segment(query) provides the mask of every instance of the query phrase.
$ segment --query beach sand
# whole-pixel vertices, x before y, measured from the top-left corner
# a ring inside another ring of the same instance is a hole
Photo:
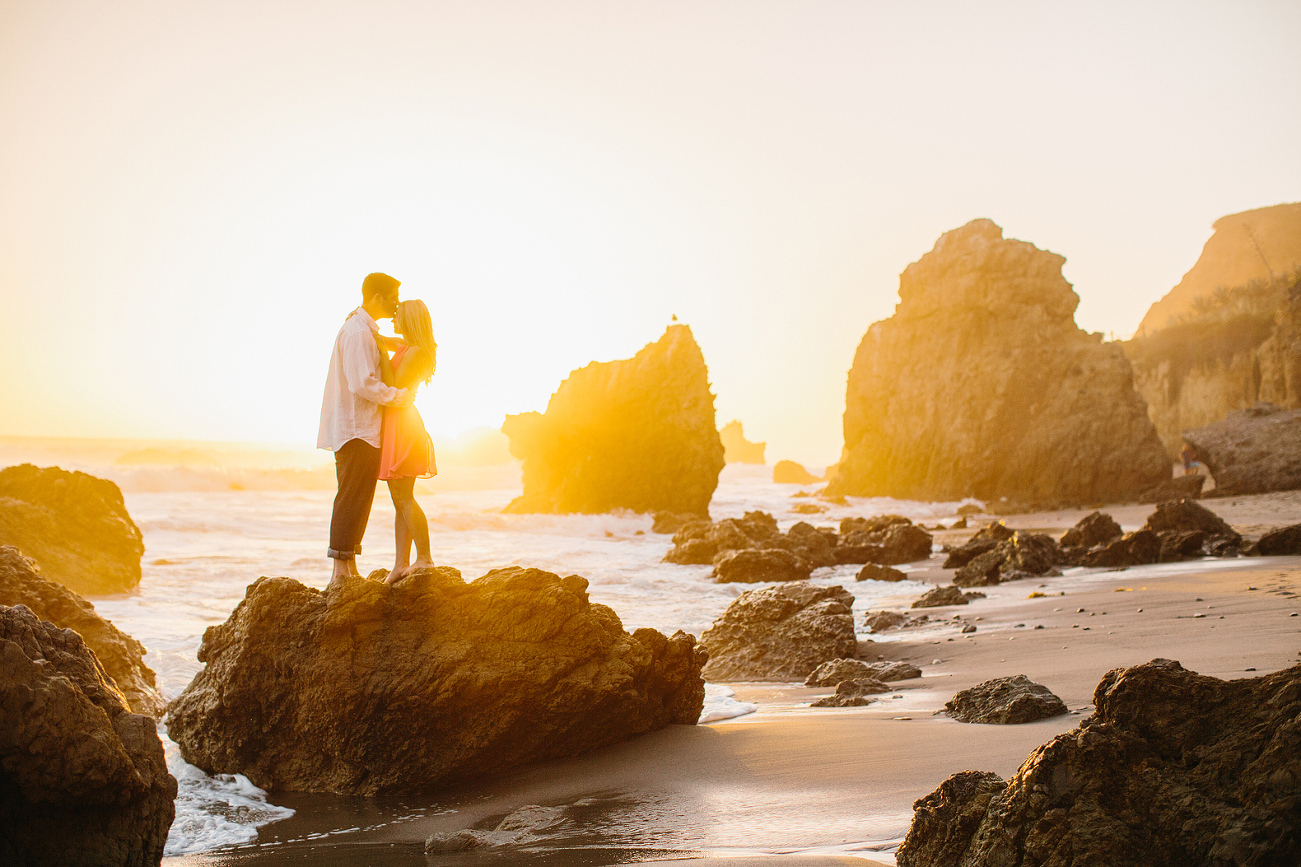
[[[925,673],[861,708],[809,709],[808,702],[833,690],[774,684],[735,684],[736,699],[760,704],[756,713],[703,726],[670,728],[572,760],[552,762],[423,801],[284,794],[271,799],[297,809],[295,817],[263,828],[257,844],[203,855],[166,859],[168,865],[354,865],[530,863],[590,865],[644,862],[823,865],[893,863],[893,851],[911,821],[912,804],[958,770],[979,769],[1010,776],[1035,747],[1076,725],[1091,712],[1092,691],[1106,671],[1163,657],[1177,660],[1187,669],[1226,679],[1257,676],[1301,663],[1301,557],[1198,561],[1019,581],[984,589],[989,595],[966,606],[927,610],[938,622],[886,635],[862,649],[861,656],[913,662]],[[957,691],[991,678],[1022,673],[1061,696],[1071,714],[1022,726],[967,725],[933,714]],[[526,804],[567,805],[566,821],[520,847],[425,857],[422,843],[431,833],[490,826],[500,817]],[[1206,502],[1244,533],[1301,521],[1301,492]],[[1061,533],[1085,512],[1065,512],[1009,517],[1009,525]],[[1140,525],[1152,507],[1128,506],[1107,509],[1128,530]],[[950,581],[952,572],[933,568],[918,576],[938,584]],[[940,533],[941,542],[964,538],[970,531]]]

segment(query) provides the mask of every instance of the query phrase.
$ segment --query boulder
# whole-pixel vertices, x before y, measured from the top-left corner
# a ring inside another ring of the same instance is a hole
[[[994,548],[976,557],[956,571],[953,580],[957,587],[993,586],[998,584],[1006,554],[1003,548],[1004,543],[997,543]]]
[[[719,552],[716,543],[706,539],[689,539],[674,546],[664,557],[664,561],[681,565],[710,565]]]
[[[1083,518],[1063,535],[1060,541],[1061,546],[1090,548],[1107,543],[1122,536],[1123,532],[1118,523],[1109,515],[1095,511]]]
[[[1251,407],[1230,413],[1219,422],[1183,432],[1183,438],[1194,447],[1216,482],[1214,497],[1233,496],[1301,488],[1301,409],[1284,410],[1271,403],[1258,403]]]
[[[1297,725],[1301,709],[1301,665],[1258,678],[1227,681],[1195,674],[1168,660],[1152,660],[1149,664],[1108,672],[1094,692],[1095,713],[1074,729],[1035,749],[1007,784],[970,771],[950,778],[936,792],[916,802],[914,821],[896,856],[899,867],[992,864],[1110,865],[1114,867],[1210,867],[1214,865],[1301,864],[1301,835],[1297,835],[1301,762]]]
[[[781,460],[774,465],[773,474],[773,482],[780,484],[811,484],[822,480],[809,472],[799,463],[788,460]]]
[[[713,576],[718,583],[751,583],[804,580],[809,578],[812,568],[809,563],[788,551],[780,549],[746,549],[721,552],[714,562]]]
[[[856,351],[847,386],[843,450],[837,475],[828,483],[827,495],[886,496],[924,501],[1005,499],[1029,503],[1127,501],[1170,477],[1170,462],[1133,382],[1132,369],[1121,348],[1077,328],[1073,318],[1079,299],[1061,273],[1064,257],[1004,237],[998,225],[980,218],[942,236],[931,251],[902,272],[895,315],[870,327]]]
[[[921,608],[968,604],[972,599],[984,598],[985,594],[977,592],[963,593],[957,586],[949,585],[934,588],[926,593],[910,606],[915,609]]]
[[[840,520],[839,533],[841,537],[848,537],[855,533],[875,534],[888,529],[896,525],[907,525],[913,523],[910,519],[903,516],[890,514],[868,517],[847,517]]]
[[[912,626],[929,621],[929,617],[925,615],[911,617],[905,613],[891,610],[869,611],[864,618],[864,626],[869,632],[878,633],[897,628]]]
[[[1141,503],[1158,503],[1172,500],[1187,499],[1195,499],[1201,496],[1207,477],[1199,474],[1176,476],[1155,487],[1142,492],[1136,500]]]
[[[1301,555],[1301,524],[1291,526],[1270,531],[1263,535],[1254,546],[1254,553],[1265,556]]]
[[[1061,553],[1056,542],[1048,535],[1017,531],[1013,538],[1001,544],[1006,555],[1002,567],[1002,580],[1016,577],[1045,575],[1051,573],[1062,560]]]
[[[879,565],[874,563],[867,563],[856,575],[856,581],[873,580],[895,582],[907,579],[906,573],[888,566]]]
[[[839,682],[833,695],[810,702],[810,707],[842,707],[863,706],[875,702],[871,695],[890,691],[890,687],[878,680],[867,678]]]
[[[888,682],[919,678],[922,674],[921,669],[909,663],[903,662],[876,662],[869,664],[870,674],[877,679]]]
[[[1238,542],[1241,536],[1217,515],[1197,502],[1190,500],[1159,503],[1155,511],[1147,519],[1144,528],[1159,534],[1173,532],[1201,531],[1212,537],[1222,537]]]
[[[875,673],[868,662],[852,658],[842,658],[827,661],[818,666],[805,680],[804,685],[812,687],[822,687],[833,686],[843,681],[858,679],[875,678]]]
[[[716,428],[714,405],[703,356],[687,325],[671,325],[660,340],[645,347],[633,359],[591,364],[572,373],[551,397],[545,412],[507,416],[501,430],[509,437],[511,453],[522,460],[524,493],[506,508],[512,512],[604,512],[620,508],[641,512],[665,511],[705,515],[724,463],[724,450]]]
[[[1000,543],[997,539],[972,539],[961,546],[948,551],[946,559],[943,564],[943,568],[962,568],[979,556],[999,548]]]
[[[0,607],[0,769],[0,863],[16,865],[159,865],[174,812],[177,782],[167,771],[163,748],[152,719],[131,713],[124,697],[78,633],[41,620],[24,605]]]
[[[845,565],[854,565],[872,563],[878,563],[886,559],[883,546],[868,544],[855,545],[849,544],[842,544],[831,550],[837,564]]]
[[[38,563],[44,576],[84,595],[116,593],[129,590],[139,584],[144,546],[141,533],[128,515],[120,489],[113,482],[83,473],[23,464],[0,470],[0,545],[13,545]]]
[[[78,633],[95,655],[134,713],[160,718],[166,705],[155,685],[155,673],[142,661],[146,650],[141,643],[123,632],[96,612],[94,606],[63,585],[45,579],[36,563],[11,546],[0,546],[0,606],[26,605],[38,618]]]
[[[676,534],[689,524],[703,520],[700,515],[675,513],[666,511],[656,511],[652,517],[652,532],[659,534]]]
[[[881,543],[884,558],[881,562],[886,565],[900,564],[925,560],[931,556],[933,541],[932,536],[920,527],[910,523],[893,525],[883,532]]]
[[[1155,532],[1147,529],[1141,529],[1090,551],[1084,556],[1083,565],[1098,568],[1117,568],[1161,562],[1162,540]]]
[[[840,586],[826,587],[795,583],[743,592],[700,638],[709,655],[709,661],[702,673],[712,682],[757,680],[776,681],[801,681],[821,664],[830,660],[856,657],[857,648],[852,615],[853,596]]]
[[[680,632],[669,638],[650,628],[626,634],[614,610],[588,600],[586,579],[519,567],[494,570],[467,584],[454,568],[415,569],[392,586],[361,578],[335,581],[323,593],[288,578],[259,578],[225,623],[207,629],[197,657],[206,665],[169,708],[168,729],[185,759],[209,773],[242,773],[263,789],[375,795],[426,792],[453,783],[487,778],[525,764],[576,755],[672,724],[695,724],[703,705],[704,685],[699,672],[707,656],[691,636]]]
[[[727,463],[765,464],[765,443],[756,443],[748,441],[745,437],[742,423],[737,420],[733,420],[719,430],[720,440],[724,448],[724,458]]]
[[[1047,688],[1031,681],[1024,674],[993,679],[958,692],[943,708],[943,712],[961,722],[987,724],[1021,724],[1067,713],[1066,705]]]

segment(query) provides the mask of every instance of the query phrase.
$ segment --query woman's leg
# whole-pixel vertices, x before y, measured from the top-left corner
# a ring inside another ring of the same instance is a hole
[[[396,554],[394,567],[387,580],[391,582],[398,580],[408,570],[410,562],[410,551],[412,540],[411,524],[413,519],[412,508],[415,504],[414,497],[414,478],[399,478],[387,480],[395,511],[395,530]]]
[[[417,554],[416,565],[433,565],[431,551],[427,517],[414,497],[414,492],[411,501],[409,532],[415,544]]]

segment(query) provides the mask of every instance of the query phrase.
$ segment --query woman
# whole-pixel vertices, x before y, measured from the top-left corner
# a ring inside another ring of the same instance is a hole
[[[417,478],[429,478],[437,474],[432,443],[417,408],[411,405],[401,408],[385,407],[382,415],[380,479],[387,481],[396,512],[395,531],[397,550],[394,567],[387,579],[387,583],[396,582],[414,567],[433,565],[426,515],[414,498],[414,485]],[[380,349],[380,373],[385,384],[414,391],[420,384],[429,382],[435,370],[437,346],[433,337],[430,315],[425,304],[417,299],[400,303],[393,318],[395,331],[404,339],[390,360],[382,339]],[[417,556],[414,564],[409,562],[411,545],[414,540]]]

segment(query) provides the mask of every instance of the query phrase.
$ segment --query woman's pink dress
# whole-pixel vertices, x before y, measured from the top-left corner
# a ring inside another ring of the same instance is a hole
[[[418,411],[413,405],[402,408],[385,407],[382,414],[380,480],[403,478],[430,478],[437,474],[433,445]],[[393,355],[392,364],[396,370],[408,347],[402,347]]]

